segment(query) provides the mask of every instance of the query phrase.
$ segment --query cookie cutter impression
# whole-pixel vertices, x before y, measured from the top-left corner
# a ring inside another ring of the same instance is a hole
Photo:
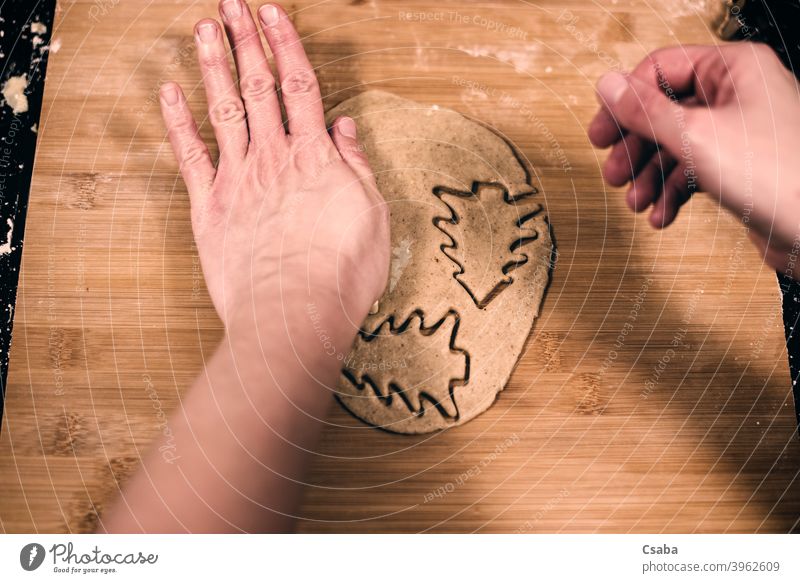
[[[392,261],[389,286],[363,324],[343,368],[336,396],[353,415],[372,425],[393,432],[414,434],[431,432],[463,424],[489,408],[506,385],[534,323],[549,281],[554,249],[545,208],[526,164],[512,146],[491,130],[449,109],[427,106],[383,92],[369,91],[343,102],[328,112],[328,122],[344,114],[356,120],[360,140],[391,214]]]

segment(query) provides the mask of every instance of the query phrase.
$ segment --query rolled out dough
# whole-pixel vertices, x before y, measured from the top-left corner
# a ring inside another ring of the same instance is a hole
[[[345,101],[327,113],[328,122],[346,114],[356,121],[359,138],[391,213],[392,264],[390,285],[363,325],[343,369],[337,391],[341,403],[358,418],[389,431],[404,433],[425,433],[462,424],[489,408],[509,379],[537,315],[549,278],[553,247],[541,193],[533,186],[530,173],[517,152],[493,131],[450,110],[418,104],[384,92],[370,91]]]

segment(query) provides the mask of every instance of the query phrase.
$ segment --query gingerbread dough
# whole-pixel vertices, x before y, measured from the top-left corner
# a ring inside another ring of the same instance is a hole
[[[462,424],[489,408],[506,384],[524,346],[548,284],[553,247],[543,201],[517,151],[492,131],[450,110],[418,104],[384,92],[370,91],[345,101],[327,113],[329,122],[344,114],[356,120],[359,137],[391,213],[392,263],[388,288],[364,323],[344,366],[337,395],[345,407],[362,420],[386,430],[403,433],[425,433]]]

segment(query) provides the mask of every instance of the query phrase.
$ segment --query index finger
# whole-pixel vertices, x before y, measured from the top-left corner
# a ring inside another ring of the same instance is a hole
[[[658,88],[669,97],[677,100],[689,95],[694,96],[699,103],[706,103],[708,95],[713,95],[715,75],[709,73],[716,66],[726,67],[721,46],[681,45],[657,50],[652,52],[639,62],[630,75]],[[588,134],[591,142],[597,147],[603,148],[616,144],[624,135],[623,130],[605,106],[601,107],[589,125]]]

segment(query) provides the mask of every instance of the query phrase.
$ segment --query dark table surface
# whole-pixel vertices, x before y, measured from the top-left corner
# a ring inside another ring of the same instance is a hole
[[[0,84],[5,85],[9,78],[23,76],[27,83],[25,94],[28,102],[27,111],[15,111],[4,100],[0,112],[0,301],[3,312],[0,330],[0,389],[4,398],[9,358],[14,310],[22,253],[26,213],[32,174],[47,62],[56,1],[2,0],[0,4]],[[0,399],[0,417],[4,400]]]

